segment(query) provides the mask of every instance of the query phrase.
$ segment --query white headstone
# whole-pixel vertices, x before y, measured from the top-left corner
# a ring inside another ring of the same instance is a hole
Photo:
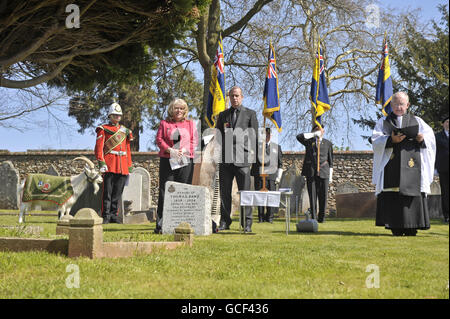
[[[163,234],[170,234],[174,233],[174,229],[182,222],[188,222],[194,230],[195,235],[210,235],[212,232],[211,207],[211,200],[208,188],[203,186],[197,186],[174,182],[166,182],[165,189],[162,230]]]
[[[128,201],[132,201],[131,207],[131,211],[141,211],[142,203],[142,176],[137,174],[130,174],[128,178],[128,183],[124,188],[124,192],[123,190],[122,197],[123,201],[127,200]]]
[[[119,220],[122,220],[122,212],[124,212],[124,201],[132,201],[131,208],[131,212],[141,212],[150,210],[151,202],[150,188],[151,184],[150,174],[145,168],[137,167],[130,173],[119,203],[120,208],[119,211]]]
[[[137,176],[141,176],[141,201],[140,206],[142,211],[149,210],[151,206],[151,195],[150,191],[151,185],[151,178],[150,174],[146,169],[141,167],[136,167],[138,168],[134,168],[131,174],[132,176],[136,175]]]

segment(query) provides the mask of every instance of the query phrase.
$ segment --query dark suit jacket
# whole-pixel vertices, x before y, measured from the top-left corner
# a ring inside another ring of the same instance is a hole
[[[277,169],[282,167],[282,153],[281,146],[275,143],[271,142],[269,144],[269,149],[266,148],[266,152],[264,160],[264,171],[269,174],[267,180],[275,180],[277,176]],[[258,143],[258,155],[255,162],[252,166],[251,173],[252,176],[260,176],[262,165],[262,147],[263,147],[262,143]],[[274,163],[271,162],[271,159],[277,161]],[[261,153],[261,162],[259,157]]]
[[[449,140],[446,135],[443,129],[442,131],[438,133],[435,135],[436,141],[436,159],[435,166],[439,173],[448,172],[449,170]]]
[[[300,134],[295,138],[301,143],[305,146],[306,150],[305,157],[302,170],[302,175],[306,177],[311,177],[317,175],[317,153],[316,138],[306,139],[304,138],[304,134]],[[322,139],[320,146],[320,170],[319,175],[321,178],[328,179],[329,177],[330,168],[333,167],[333,146],[331,142],[326,139]]]
[[[232,127],[232,117],[233,111],[232,107],[220,113],[217,120],[216,127],[221,133],[222,137],[222,163],[231,163],[239,167],[249,167],[255,162],[257,137],[258,127],[258,123],[255,111],[241,106],[234,130]],[[240,152],[243,158],[236,158],[236,149]],[[231,145],[234,153],[231,153],[230,147]],[[248,134],[244,134],[246,129]]]

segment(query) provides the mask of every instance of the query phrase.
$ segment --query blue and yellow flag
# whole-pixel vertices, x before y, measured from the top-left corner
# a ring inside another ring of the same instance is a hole
[[[389,115],[392,111],[390,103],[392,99],[393,93],[393,89],[392,80],[390,72],[389,56],[388,51],[388,47],[386,37],[384,39],[382,55],[382,59],[379,70],[376,88],[376,104],[382,104],[382,112],[384,116]]]
[[[317,55],[315,59],[310,95],[310,99],[315,112],[314,117],[314,121],[318,126],[322,128],[321,122],[321,118],[322,114],[329,110],[330,106],[326,81],[324,60],[321,47],[320,49],[320,42],[319,42]]]
[[[216,124],[216,118],[218,114],[226,109],[225,90],[224,60],[222,40],[220,37],[219,42],[219,46],[215,58],[214,64],[212,67],[211,81],[209,90],[208,103],[207,105],[205,119],[208,124],[210,128],[214,128]]]
[[[267,118],[271,120],[276,127],[279,132],[283,131],[282,130],[282,126],[280,108],[279,100],[278,79],[276,66],[276,62],[275,51],[271,43],[269,49],[267,73],[266,76],[263,96],[264,104],[263,115]]]

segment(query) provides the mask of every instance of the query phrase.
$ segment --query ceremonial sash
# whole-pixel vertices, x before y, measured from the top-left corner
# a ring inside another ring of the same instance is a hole
[[[126,139],[128,130],[124,127],[120,127],[118,131],[111,136],[104,144],[104,155],[106,155],[112,151],[115,147],[119,145]]]

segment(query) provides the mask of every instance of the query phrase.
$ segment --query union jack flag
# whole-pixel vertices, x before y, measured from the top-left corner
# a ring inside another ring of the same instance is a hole
[[[263,114],[266,118],[270,119],[277,128],[280,133],[282,129],[281,114],[279,100],[278,79],[276,67],[276,62],[275,51],[271,43],[270,45],[269,51],[267,72],[264,89],[263,97],[264,101],[264,105]]]

